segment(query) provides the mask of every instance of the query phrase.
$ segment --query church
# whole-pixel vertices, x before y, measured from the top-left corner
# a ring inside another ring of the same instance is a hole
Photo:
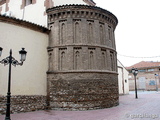
[[[60,110],[89,110],[106,108],[116,106],[119,104],[118,80],[117,57],[114,32],[118,23],[116,16],[110,12],[95,5],[97,4],[92,0],[23,0],[0,0],[0,45],[3,49],[0,59],[1,60],[9,55],[9,50],[12,49],[14,58],[19,61],[18,51],[24,48],[27,52],[26,61],[20,66],[12,67],[11,88],[11,113],[24,112],[47,109]],[[0,65],[0,114],[4,114],[6,107],[6,94],[8,81],[8,66]]]

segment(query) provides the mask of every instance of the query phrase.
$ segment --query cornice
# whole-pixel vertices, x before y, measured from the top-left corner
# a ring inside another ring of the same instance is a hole
[[[115,52],[117,54],[116,50],[114,48],[106,46],[107,45],[98,45],[94,44],[96,45],[86,44],[76,44],[78,45],[75,44],[71,45],[67,44],[69,45],[66,44],[64,45],[56,45],[53,47],[49,47],[46,49],[51,50],[53,48],[61,48],[74,47],[82,47],[95,48],[100,48],[105,50],[109,50]]]
[[[101,21],[106,21],[114,25],[114,29],[117,26],[118,22],[118,20],[116,16],[110,12],[106,10],[99,7],[94,6],[82,5],[76,5],[72,4],[74,5],[68,5],[58,6],[51,8],[47,9],[46,11],[48,15],[48,17],[50,21],[51,22],[57,19],[62,19],[74,16],[74,17],[78,18],[79,16],[79,18],[83,17],[91,19],[99,19]]]
[[[107,74],[105,73],[113,74],[117,74],[117,75],[119,74],[115,71],[103,70],[72,70],[64,71],[60,71],[56,70],[58,71],[48,71],[45,73],[50,74],[65,74],[66,73],[67,74],[72,73],[70,74],[75,73],[94,73]]]
[[[49,29],[39,25],[32,23],[31,23],[27,21],[21,20],[16,18],[3,15],[0,15],[0,22],[3,22],[12,24],[20,26],[33,30],[44,33],[49,34]]]

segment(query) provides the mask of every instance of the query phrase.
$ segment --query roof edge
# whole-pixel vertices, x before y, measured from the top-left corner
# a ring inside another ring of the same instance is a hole
[[[141,69],[154,68],[160,68],[160,66],[150,66],[148,67],[136,67],[137,69]],[[127,70],[131,70],[133,68],[135,67],[129,68],[126,67]]]
[[[0,22],[3,22],[12,24],[20,26],[33,30],[43,33],[49,34],[49,31],[51,31],[47,28],[33,23],[23,20],[12,17],[7,16],[3,15],[0,14]]]
[[[67,9],[71,8],[69,9],[74,9],[72,8],[77,9],[81,8],[84,9],[93,9],[99,11],[103,13],[108,13],[108,15],[109,15],[115,20],[116,24],[117,27],[118,21],[118,20],[116,16],[111,12],[107,10],[97,6],[86,5],[78,4],[66,4],[68,5],[63,5],[57,6],[50,8],[49,7],[46,11],[46,13],[48,13],[55,10]]]
[[[122,63],[119,59],[116,60],[128,71],[127,69]],[[119,67],[118,64],[117,66]]]
[[[82,0],[85,2],[90,5],[96,6],[95,5],[97,4],[92,0]]]

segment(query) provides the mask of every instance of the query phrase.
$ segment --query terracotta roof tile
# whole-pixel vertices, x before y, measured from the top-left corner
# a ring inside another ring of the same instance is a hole
[[[160,62],[146,61],[142,61],[129,67],[126,67],[126,69],[129,69],[127,70],[134,68],[147,68],[156,67],[160,66]]]

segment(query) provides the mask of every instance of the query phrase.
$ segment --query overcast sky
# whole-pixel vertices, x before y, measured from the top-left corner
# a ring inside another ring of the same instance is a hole
[[[116,46],[118,55],[117,56],[118,58],[124,66],[130,66],[141,61],[160,61],[160,4],[160,0],[95,0],[93,1],[97,4],[95,5],[98,6],[111,12],[117,17],[119,22],[115,31],[116,42]],[[159,56],[159,57],[155,57],[155,56]],[[125,56],[120,56],[123,55]],[[126,57],[129,56],[131,57]],[[147,58],[150,57],[152,58]]]

